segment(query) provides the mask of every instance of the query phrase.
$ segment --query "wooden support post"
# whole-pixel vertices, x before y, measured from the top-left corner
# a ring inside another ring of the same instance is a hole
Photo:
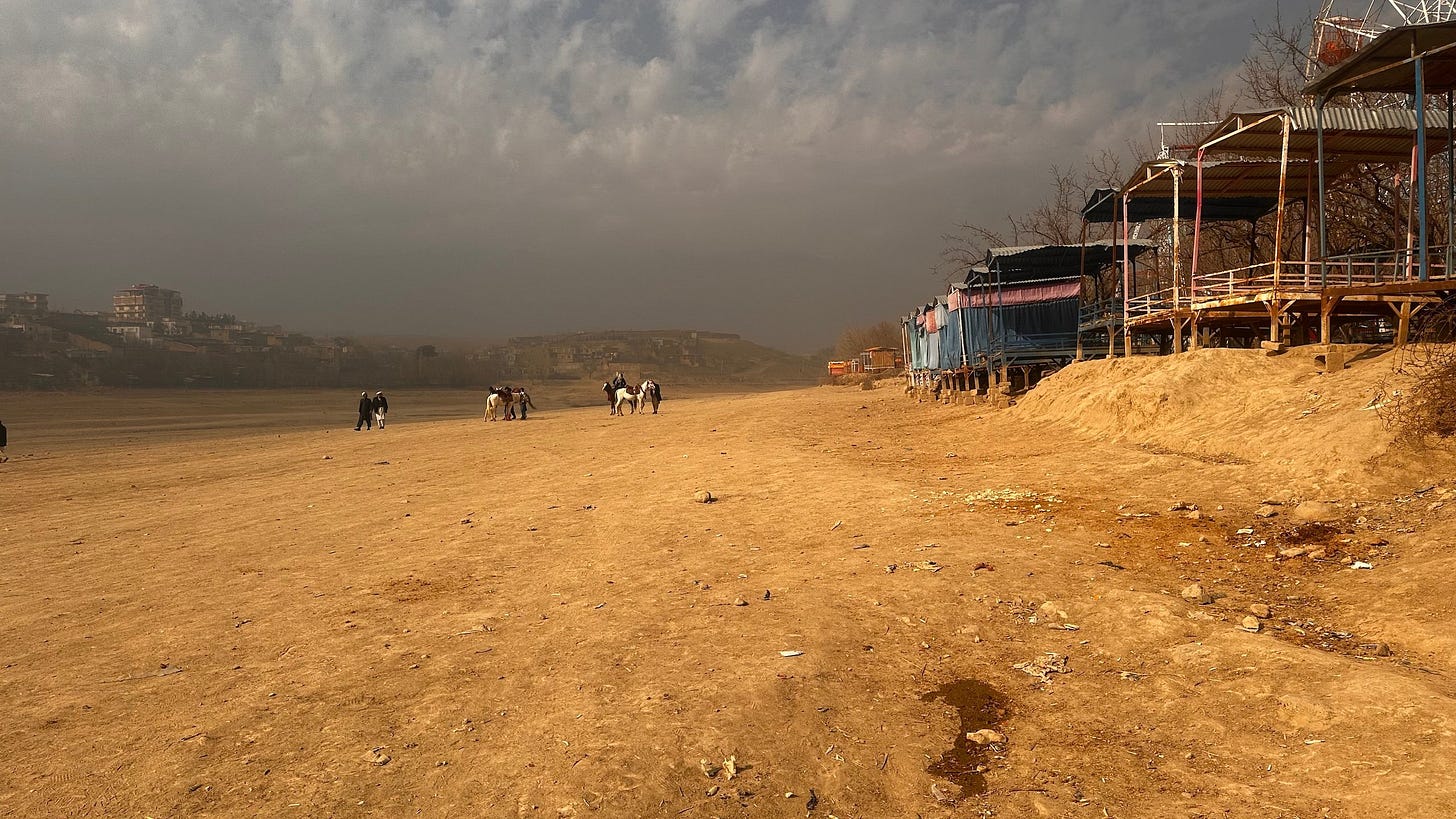
[[[1195,351],[1200,348],[1199,329],[1199,313],[1195,310],[1190,319],[1190,350]]]
[[[1280,334],[1280,321],[1281,311],[1278,302],[1272,301],[1264,303],[1270,317],[1269,334],[1269,342],[1276,344],[1281,341]]]
[[[1171,347],[1172,354],[1180,354],[1183,350],[1182,333],[1184,320],[1176,317],[1170,320],[1172,328]]]
[[[1398,318],[1398,325],[1395,343],[1396,347],[1405,347],[1409,340],[1410,321],[1413,313],[1411,301],[1405,301],[1390,305]]]
[[[1342,296],[1325,296],[1321,295],[1320,337],[1319,344],[1327,345],[1332,343],[1332,318],[1335,311],[1342,300]]]

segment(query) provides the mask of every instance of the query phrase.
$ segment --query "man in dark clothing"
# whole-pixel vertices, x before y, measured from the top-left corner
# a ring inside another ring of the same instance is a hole
[[[358,431],[362,428],[372,429],[373,404],[367,392],[363,391],[360,397],[358,407],[359,414],[355,429]]]
[[[375,420],[380,429],[385,428],[385,420],[388,409],[388,402],[381,390],[377,391],[372,401],[372,407]]]

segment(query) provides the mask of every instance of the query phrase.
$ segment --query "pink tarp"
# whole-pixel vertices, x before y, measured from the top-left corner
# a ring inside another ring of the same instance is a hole
[[[1081,286],[1080,280],[1072,280],[1067,282],[1044,284],[1002,287],[999,293],[994,289],[980,289],[969,294],[969,306],[982,307],[1002,305],[1007,306],[1036,303],[1078,297]]]

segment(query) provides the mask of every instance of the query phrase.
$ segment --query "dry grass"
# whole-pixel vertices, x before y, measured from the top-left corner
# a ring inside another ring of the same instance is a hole
[[[1403,350],[1390,377],[1382,386],[1378,399],[1378,416],[1404,442],[1419,444],[1434,438],[1446,438],[1456,434],[1456,297],[1423,312],[1413,330],[1411,343]]]

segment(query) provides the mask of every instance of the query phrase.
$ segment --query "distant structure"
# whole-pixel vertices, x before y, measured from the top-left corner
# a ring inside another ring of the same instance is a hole
[[[32,317],[38,317],[45,316],[48,312],[48,295],[42,293],[22,292],[24,293],[10,293],[0,294],[0,316],[17,315]]]
[[[152,323],[182,318],[182,299],[179,291],[162,288],[151,284],[139,284],[119,291],[113,297],[115,319],[119,322]]]
[[[1384,0],[1371,0],[1359,16],[1338,13],[1334,7],[1354,5],[1333,0],[1324,0],[1314,22],[1309,62],[1305,73],[1309,79],[1325,68],[1337,65],[1352,56],[1354,52],[1394,26],[1421,25],[1456,21],[1456,0]]]

